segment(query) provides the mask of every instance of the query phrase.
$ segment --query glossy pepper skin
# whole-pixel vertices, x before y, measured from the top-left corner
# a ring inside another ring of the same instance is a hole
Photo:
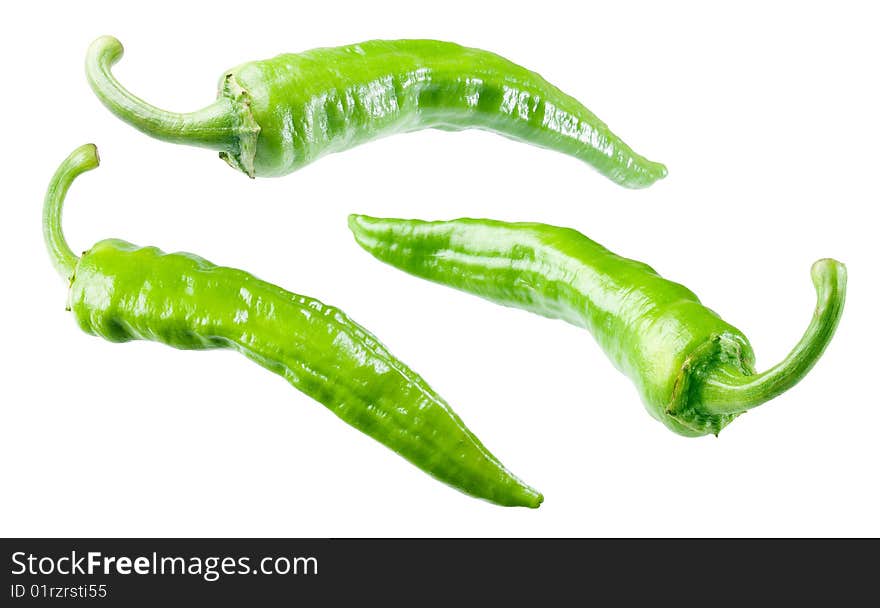
[[[324,48],[245,63],[226,72],[220,79],[217,102],[200,111],[185,114],[161,111],[128,92],[113,76],[110,67],[122,57],[123,47],[116,38],[105,36],[92,43],[86,59],[86,75],[96,95],[116,116],[157,139],[216,149],[228,163],[251,177],[286,175],[329,153],[338,152],[387,135],[429,128],[450,130],[481,129],[570,155],[587,163],[618,184],[632,188],[647,187],[667,174],[664,166],[637,155],[586,107],[536,74],[493,53],[446,42],[427,40],[370,41],[342,47]]]
[[[716,434],[737,416],[791,388],[812,368],[831,339],[843,310],[847,277],[844,265],[829,258],[814,263],[812,276],[818,299],[814,317],[801,341],[784,361],[763,373],[754,373],[754,353],[745,335],[700,303],[696,295],[682,285],[663,279],[648,265],[616,255],[575,230],[534,223],[507,223],[490,220],[463,219],[445,222],[373,218],[354,214],[348,222],[358,243],[376,258],[411,274],[481,296],[496,303],[563,320],[589,330],[614,364],[634,382],[649,412],[676,433],[687,436]]]
[[[182,349],[231,348],[285,379],[296,388],[320,402],[345,422],[380,442],[436,478],[464,492],[501,505],[538,507],[543,497],[511,474],[484,446],[422,378],[388,352],[378,340],[341,311],[311,298],[291,293],[240,270],[217,266],[191,253],[165,253],[154,247],[139,247],[118,239],[101,240],[78,259],[67,245],[59,224],[64,195],[75,177],[99,164],[95,146],[87,145],[76,150],[59,168],[47,193],[44,211],[44,233],[49,252],[60,274],[70,280],[69,307],[83,331],[116,342],[151,340]]]

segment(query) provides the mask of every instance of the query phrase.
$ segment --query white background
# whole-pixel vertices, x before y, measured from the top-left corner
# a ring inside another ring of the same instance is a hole
[[[878,38],[871,3],[739,2],[713,8],[704,3],[341,2],[214,3],[150,2],[16,3],[4,9],[2,28],[2,274],[3,378],[0,387],[0,535],[319,536],[880,535],[878,336]],[[64,308],[65,288],[42,249],[40,207],[48,178],[71,149],[90,140],[98,144],[104,164],[73,185],[64,225],[76,251],[108,236],[197,254],[343,308],[430,382],[505,465],[546,494],[540,510],[498,508],[449,489],[341,421],[277,377],[231,352],[182,352],[154,343],[111,344],[82,333]],[[93,96],[83,75],[82,60],[90,40],[109,32],[124,41],[126,54],[114,72],[136,93],[162,108],[189,111],[213,101],[216,80],[226,67],[276,54],[379,38],[432,37],[493,50],[536,71],[581,100],[639,152],[668,166],[669,177],[648,190],[627,192],[574,159],[479,132],[424,132],[388,138],[323,160],[285,178],[248,180],[207,151],[154,141],[115,119]],[[647,415],[631,383],[614,369],[585,331],[415,279],[379,263],[357,247],[345,226],[348,212],[433,219],[467,216],[540,221],[577,228],[618,253],[648,262],[665,276],[683,283],[751,338],[761,370],[782,358],[799,338],[815,306],[809,270],[814,259],[833,256],[849,266],[850,288],[843,323],[823,359],[797,388],[734,422],[717,438],[680,438]]]

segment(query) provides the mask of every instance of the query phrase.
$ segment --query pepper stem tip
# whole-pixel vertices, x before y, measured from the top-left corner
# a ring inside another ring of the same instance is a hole
[[[811,277],[816,291],[817,301],[813,317],[802,338],[783,361],[764,372],[752,375],[744,375],[725,364],[710,371],[701,384],[698,399],[704,409],[715,414],[736,414],[758,406],[790,389],[806,376],[824,352],[831,340],[839,323],[845,303],[847,272],[844,263],[828,258],[817,260],[811,267]]]
[[[98,38],[88,47],[85,64],[86,75],[91,88],[102,103],[115,115],[144,133],[161,140],[204,147],[226,152],[234,151],[237,145],[236,118],[230,101],[225,97],[218,98],[214,103],[196,112],[182,113],[165,111],[149,104],[133,94],[120,84],[111,71],[112,66],[120,60],[124,53],[124,48],[121,42],[113,36],[106,35]]]
[[[79,258],[70,248],[64,236],[61,224],[63,204],[69,187],[78,176],[99,166],[100,162],[97,147],[89,142],[75,149],[60,165],[51,179],[44,201],[43,214],[43,233],[47,249],[54,266],[61,276],[69,280],[72,278]]]

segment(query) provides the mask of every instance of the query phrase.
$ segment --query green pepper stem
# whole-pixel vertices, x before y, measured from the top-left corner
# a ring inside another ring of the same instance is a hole
[[[820,259],[812,265],[811,274],[817,297],[817,304],[812,320],[800,341],[783,361],[763,373],[745,376],[731,365],[720,366],[711,371],[701,384],[697,398],[703,409],[714,414],[733,414],[742,412],[760,405],[793,387],[809,372],[827,347],[836,329],[844,307],[847,277],[846,267],[841,263],[831,259]]]
[[[83,173],[96,168],[100,163],[95,144],[85,144],[72,152],[59,167],[51,180],[44,200],[43,215],[43,229],[44,239],[51,259],[57,271],[66,279],[71,280],[79,258],[70,248],[64,236],[61,224],[63,203],[67,192],[74,179]]]
[[[86,74],[92,89],[104,105],[119,118],[145,133],[159,139],[175,143],[183,143],[223,151],[233,150],[236,144],[235,117],[232,102],[222,95],[216,102],[201,110],[189,113],[173,113],[154,107],[126,90],[112,74],[111,67],[122,57],[124,50],[120,41],[112,36],[103,36],[94,41],[89,48],[86,60]]]

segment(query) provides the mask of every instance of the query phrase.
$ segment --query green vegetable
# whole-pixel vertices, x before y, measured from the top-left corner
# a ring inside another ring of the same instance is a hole
[[[754,353],[745,336],[705,306],[684,286],[665,280],[646,264],[617,256],[575,230],[534,223],[506,223],[490,220],[462,219],[448,222],[384,219],[353,215],[348,222],[359,244],[378,259],[414,275],[475,294],[495,302],[563,320],[589,330],[616,366],[634,381],[649,412],[675,432],[688,436],[716,434],[738,415],[787,391],[808,373],[831,340],[843,310],[847,277],[845,265],[830,259],[818,260],[811,269],[818,300],[814,316],[801,341],[783,361],[762,374],[754,371]]]
[[[386,135],[429,128],[452,130],[477,128],[564,153],[586,162],[617,183],[630,188],[646,187],[667,174],[664,166],[637,155],[584,106],[536,74],[493,53],[444,42],[425,40],[374,41],[334,48],[324,48],[247,63],[227,71],[220,80],[218,98],[214,104],[194,113],[172,113],[153,107],[124,89],[111,73],[111,66],[121,58],[124,49],[117,39],[107,36],[97,39],[89,48],[85,69],[93,91],[114,114],[145,133],[162,140],[217,149],[229,164],[252,177],[286,175],[321,157]]]
[[[99,165],[96,147],[86,144],[72,153],[58,169],[47,192],[44,209],[44,236],[51,257],[60,275],[70,280],[69,307],[83,331],[116,342],[140,339],[157,341],[180,349],[231,348],[281,376],[298,389],[322,403],[344,421],[382,443],[428,473],[462,491],[502,505],[538,507],[543,496],[517,479],[480,443],[445,402],[421,378],[393,356],[374,337],[339,310],[311,298],[290,293],[241,270],[216,266],[197,256],[186,253],[166,254],[153,247],[142,248],[117,239],[102,240],[79,258],[68,247],[61,229],[61,209],[68,187],[78,175]]]

